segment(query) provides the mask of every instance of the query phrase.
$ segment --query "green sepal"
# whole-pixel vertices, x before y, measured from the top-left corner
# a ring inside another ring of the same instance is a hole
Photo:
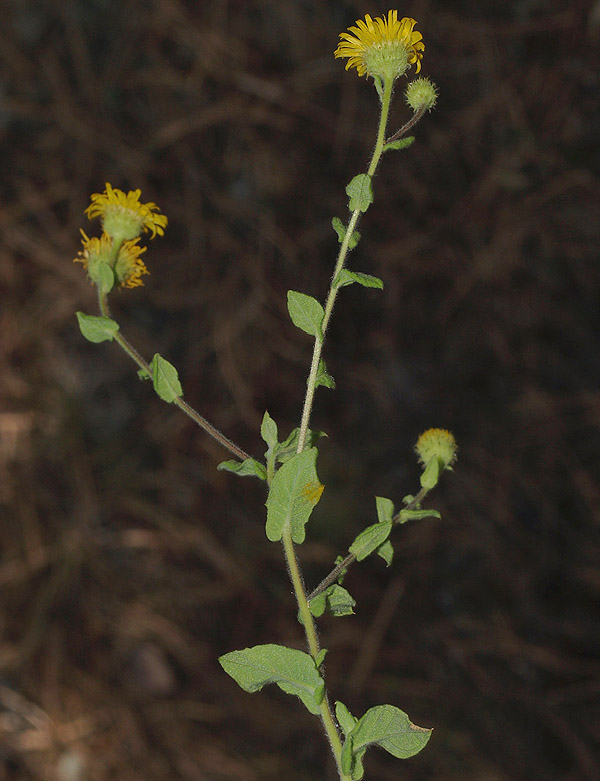
[[[383,99],[384,91],[382,82],[381,77],[377,76],[374,76],[374,85],[378,93],[381,102]]]
[[[308,448],[285,462],[274,475],[266,502],[267,510],[266,535],[269,540],[274,542],[280,540],[285,530],[289,530],[293,541],[298,544],[303,543],[305,538],[305,527],[313,510],[320,498],[323,488],[317,477],[316,468],[316,460],[318,452],[316,448]]]
[[[384,521],[372,525],[363,530],[355,539],[348,550],[355,555],[357,560],[361,561],[385,543],[388,538],[392,528],[392,521]]]
[[[380,705],[369,709],[359,720],[349,736],[353,739],[353,753],[355,754],[375,743],[397,758],[407,758],[413,756],[422,750],[430,739],[432,730],[419,727],[411,723],[407,714],[395,706],[387,705]]]
[[[112,341],[116,333],[119,329],[118,323],[110,318],[106,317],[87,315],[77,310],[76,314],[80,330],[83,336],[89,341],[95,343],[100,343],[104,341]]]
[[[171,404],[177,398],[182,396],[182,389],[176,368],[159,354],[156,353],[149,365],[152,371],[152,378],[155,391],[160,398]]]
[[[419,510],[415,509],[414,510],[402,509],[398,514],[398,523],[402,524],[410,520],[419,520],[431,517],[441,519],[441,515],[438,510],[432,509]]]
[[[409,136],[391,142],[384,145],[383,152],[394,150],[401,150],[407,148],[411,146],[415,140],[415,136]]]
[[[330,389],[335,389],[336,385],[334,378],[330,375],[327,372],[324,360],[321,358],[319,361],[316,379],[315,383],[315,387],[321,386],[326,387]]]
[[[374,200],[372,186],[372,178],[367,174],[359,174],[352,179],[350,183],[346,186],[346,193],[349,197],[349,209],[352,213],[357,210],[361,212],[366,212],[369,207]]]
[[[257,477],[262,480],[267,480],[267,472],[264,465],[252,458],[248,458],[241,462],[233,460],[220,462],[217,466],[217,470],[230,472],[242,477],[248,476]]]
[[[347,269],[342,269],[334,281],[334,285],[337,287],[341,287],[355,283],[367,288],[383,289],[383,283],[381,279],[375,276],[366,274],[361,272],[354,272]]]
[[[314,337],[322,341],[323,337],[322,332],[322,323],[324,316],[324,310],[322,306],[314,297],[295,291],[290,290],[287,294],[287,304],[290,317],[296,327]]]
[[[265,684],[274,683],[286,693],[298,696],[309,711],[315,715],[319,714],[325,691],[325,684],[312,657],[308,653],[274,644],[266,644],[231,652],[219,657],[219,661],[225,672],[233,678],[243,690],[252,693],[262,689]]]
[[[337,234],[339,243],[342,244],[346,235],[346,228],[339,217],[332,217],[332,226]],[[348,242],[348,250],[354,249],[360,240],[361,236],[359,231],[355,230]]]

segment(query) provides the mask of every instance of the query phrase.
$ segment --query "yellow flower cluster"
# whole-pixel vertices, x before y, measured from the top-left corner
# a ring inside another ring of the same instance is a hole
[[[141,190],[137,189],[127,193],[106,183],[105,192],[91,194],[91,202],[85,212],[90,220],[99,217],[104,231],[100,238],[90,238],[82,231],[82,247],[74,261],[82,263],[92,282],[102,288],[103,292],[108,292],[113,285],[105,283],[107,276],[121,287],[132,288],[143,284],[141,277],[149,273],[140,256],[148,249],[138,244],[142,232],[151,232],[151,239],[158,235],[162,236],[168,223],[167,217],[159,212],[158,206],[154,202],[140,203]]]

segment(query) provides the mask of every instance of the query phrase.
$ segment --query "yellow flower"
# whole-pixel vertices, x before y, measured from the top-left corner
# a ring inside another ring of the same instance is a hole
[[[154,213],[160,210],[155,203],[151,202],[144,204],[139,201],[141,190],[137,189],[126,193],[119,189],[114,188],[107,182],[104,193],[95,193],[91,195],[91,205],[84,211],[90,220],[96,217],[100,217],[104,231],[118,243],[125,240],[133,239],[140,235],[142,231],[151,232],[152,239],[157,234],[162,236],[168,221],[167,216]]]
[[[114,268],[116,278],[121,287],[132,288],[143,285],[141,276],[150,273],[140,257],[147,249],[147,247],[141,247],[137,244],[139,237],[132,240],[127,240],[123,242],[120,248]]]
[[[92,282],[98,284],[101,266],[105,265],[109,267],[112,265],[112,238],[105,233],[99,238],[95,237],[89,238],[82,229],[82,248],[73,260],[82,264]]]
[[[115,260],[112,238],[107,233],[103,233],[100,238],[87,236],[84,231],[81,231],[83,237],[82,242],[82,247],[74,261],[82,264],[92,282],[108,292],[116,281],[121,287],[132,288],[142,285],[141,276],[149,273],[140,256],[148,249],[138,245],[139,238],[123,241],[120,246]]]
[[[359,76],[368,75],[385,79],[390,78],[395,79],[404,73],[411,64],[415,64],[417,74],[420,70],[424,47],[421,33],[413,30],[417,23],[413,18],[404,17],[399,22],[396,10],[389,10],[387,17],[377,17],[374,21],[368,13],[363,20],[356,20],[356,27],[348,27],[349,32],[340,33],[340,42],[334,54],[335,58],[347,58],[346,71],[355,66]]]

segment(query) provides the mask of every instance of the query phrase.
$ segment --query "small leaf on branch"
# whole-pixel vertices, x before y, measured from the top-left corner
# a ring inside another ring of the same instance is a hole
[[[390,499],[383,497],[375,496],[377,515],[379,522],[392,521],[394,513],[394,504]]]
[[[287,304],[290,317],[295,326],[322,341],[322,323],[324,315],[324,311],[322,306],[314,297],[295,291],[288,291],[287,296]]]
[[[391,565],[393,558],[394,553],[394,549],[392,544],[389,539],[377,549],[377,555],[381,557],[386,563],[388,567]]]
[[[384,145],[383,150],[384,152],[390,150],[399,150],[407,148],[412,145],[415,140],[415,136],[409,136],[404,138],[398,139]]]
[[[414,510],[402,509],[398,515],[398,523],[404,523],[410,520],[418,520],[431,517],[441,519],[441,514],[436,509],[418,510]]]
[[[116,333],[119,329],[118,323],[110,318],[106,317],[87,315],[79,311],[76,314],[80,330],[83,336],[89,341],[95,343],[100,343],[104,341],[112,341]]]
[[[355,555],[357,560],[361,561],[385,543],[388,538],[392,528],[392,521],[384,521],[370,526],[363,530],[356,538],[350,546],[349,551]]]
[[[358,721],[351,713],[345,704],[339,701],[336,701],[335,706],[335,710],[336,718],[345,736],[354,728]]]
[[[339,243],[342,244],[346,235],[346,228],[339,217],[332,217],[332,225],[338,236]],[[356,247],[361,237],[360,231],[355,230],[352,235],[348,243],[348,249],[351,250]]]
[[[265,467],[259,462],[252,458],[248,458],[242,462],[230,460],[219,463],[217,466],[217,471],[228,471],[242,477],[248,476],[257,477],[262,480],[266,480],[267,474]]]
[[[315,388],[321,386],[326,387],[330,389],[335,389],[336,385],[334,378],[330,375],[327,372],[324,360],[321,358],[319,362],[315,384]]]
[[[352,213],[357,210],[361,212],[365,212],[374,200],[372,188],[372,178],[367,174],[359,174],[352,179],[346,188],[346,193],[349,197],[349,209]]]
[[[278,429],[277,424],[269,414],[268,411],[265,411],[261,425],[261,437],[271,450],[278,444]]]
[[[176,368],[159,354],[155,354],[149,366],[152,370],[153,376],[152,376],[154,388],[158,396],[166,402],[171,403],[177,398],[182,396],[182,389]]]
[[[282,463],[289,461],[292,457],[296,455],[299,436],[299,428],[295,427],[290,433],[286,439],[277,446],[276,451],[276,458],[277,462]],[[308,429],[306,437],[306,446],[311,447],[315,445],[320,438],[328,436],[325,432],[319,431],[315,431]]]
[[[354,272],[347,269],[342,269],[334,283],[336,287],[341,287],[355,283],[357,283],[366,288],[372,288],[383,289],[383,283],[381,278],[360,272]]]
[[[348,615],[353,615],[356,602],[346,589],[336,584],[332,584],[327,589],[310,601],[309,606],[312,615],[318,618],[327,610],[333,617],[338,617]]]
[[[233,678],[243,690],[252,693],[262,689],[265,684],[276,683],[284,692],[298,696],[310,712],[315,715],[319,714],[325,691],[325,684],[311,656],[301,651],[273,644],[266,644],[228,653],[220,657],[219,661],[225,672]]]

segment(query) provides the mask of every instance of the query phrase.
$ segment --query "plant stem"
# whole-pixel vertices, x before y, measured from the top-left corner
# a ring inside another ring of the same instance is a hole
[[[316,387],[316,382],[323,344],[330,319],[339,288],[337,281],[338,277],[344,266],[349,250],[349,245],[361,213],[361,209],[356,209],[351,214],[339,252],[332,277],[324,309],[324,315],[321,327],[321,336],[315,337],[312,360],[307,382],[307,386],[300,427],[297,452],[301,452],[305,447]],[[385,134],[391,98],[393,80],[385,81],[382,98],[381,111],[375,148],[367,172],[368,177],[373,177],[382,154],[385,141]]]
[[[339,288],[338,277],[344,266],[348,253],[350,243],[362,209],[356,209],[351,214],[335,265],[325,303],[320,335],[315,338],[312,359],[308,377],[297,446],[297,454],[305,449],[316,384],[324,340]],[[308,647],[312,657],[316,658],[320,648],[316,626],[310,610],[291,534],[291,529],[285,528],[282,535],[282,541],[286,560],[303,624]],[[350,781],[350,776],[343,772],[341,764],[342,741],[326,694],[321,706],[321,720],[335,760],[341,781]],[[384,86],[376,145],[366,174],[372,178],[383,151],[386,127],[392,91],[392,82],[390,79]]]
[[[209,435],[227,450],[242,461],[252,457],[241,448],[223,434],[179,396],[172,401],[177,406]],[[117,331],[114,335],[114,339],[120,346],[150,379],[153,374],[152,369],[136,349]],[[110,317],[106,294],[98,290],[99,306],[102,316]]]

